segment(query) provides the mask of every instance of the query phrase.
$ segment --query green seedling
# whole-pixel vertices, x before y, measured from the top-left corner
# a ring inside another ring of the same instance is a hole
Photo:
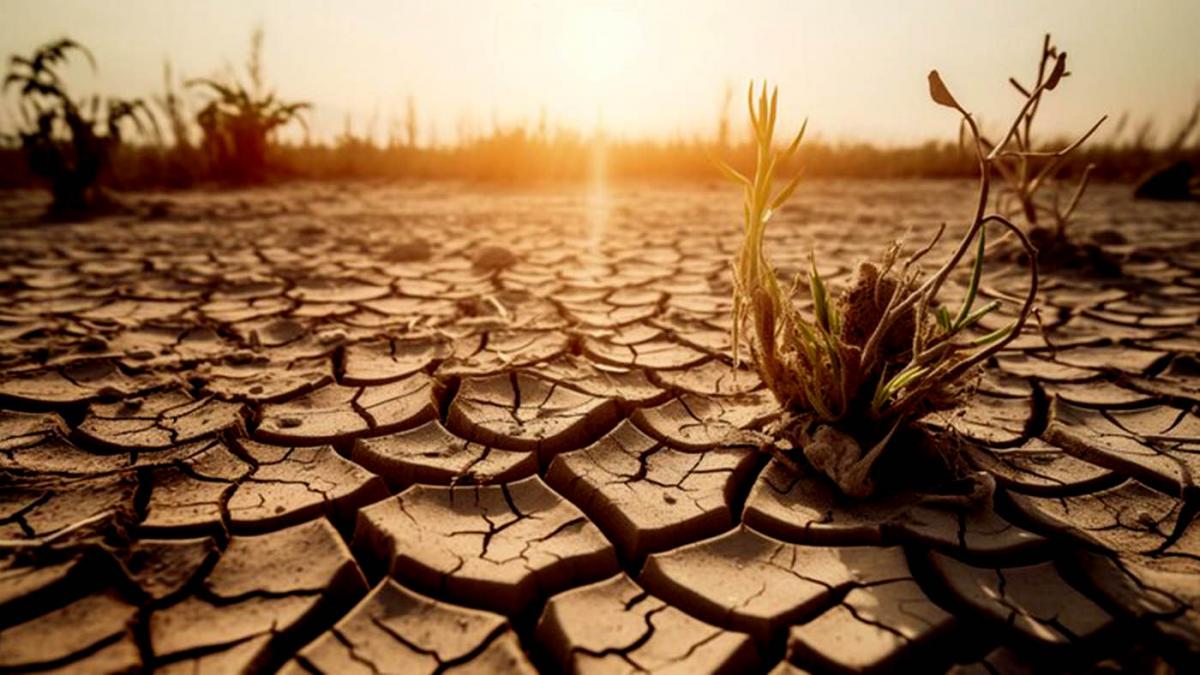
[[[988,226],[1010,231],[1032,256],[1033,249],[1023,232],[1002,215],[986,215],[994,158],[985,148],[972,117],[957,104],[935,71],[928,79],[934,102],[957,109],[974,138],[980,169],[979,206],[954,251],[934,272],[926,274],[920,264],[942,237],[944,225],[930,243],[903,258],[901,242],[890,244],[877,261],[860,263],[852,284],[837,295],[831,292],[813,260],[806,282],[812,305],[811,314],[803,313],[792,298],[803,282],[784,283],[768,261],[764,241],[766,227],[792,196],[799,182],[798,175],[776,192],[774,182],[777,169],[791,161],[801,145],[805,127],[782,150],[774,147],[778,91],[768,94],[765,83],[755,102],[753,84],[748,94],[750,120],[757,149],[754,173],[748,176],[719,161],[722,171],[744,188],[744,238],[733,262],[734,302],[732,327],[735,359],[746,341],[759,375],[787,413],[781,433],[797,441],[807,462],[828,475],[847,496],[869,496],[875,488],[870,471],[900,428],[933,412],[959,405],[978,366],[1016,337],[1032,312],[1038,284],[1036,262],[1031,262],[1028,292],[1013,321],[993,332],[980,334],[975,324],[999,307],[999,302],[978,303]],[[938,302],[945,283],[971,250],[975,252],[962,303],[952,306]]]
[[[93,96],[77,100],[70,95],[61,75],[61,68],[67,64],[72,53],[81,53],[95,70],[95,61],[90,52],[79,43],[66,38],[43,45],[28,58],[12,55],[3,87],[5,93],[15,86],[21,115],[17,136],[33,173],[48,182],[52,196],[51,213],[64,216],[85,214],[109,202],[102,189],[101,181],[111,165],[113,156],[123,141],[126,128],[130,126],[143,135],[152,131],[157,138],[157,127],[153,116],[141,100]]]
[[[209,99],[197,113],[196,120],[203,133],[202,146],[213,169],[225,178],[238,182],[255,182],[265,177],[267,150],[279,129],[295,121],[307,129],[302,113],[312,107],[306,102],[287,102],[279,99],[274,92],[265,90],[261,64],[262,30],[256,30],[252,36],[247,68],[248,85],[232,74],[224,81],[208,78],[189,80],[188,86],[201,88],[209,94]]]

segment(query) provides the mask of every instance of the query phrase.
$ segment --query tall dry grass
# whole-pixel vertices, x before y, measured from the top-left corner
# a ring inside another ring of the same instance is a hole
[[[201,118],[214,102],[241,91],[271,91],[261,80],[249,88],[218,81],[198,87],[180,86],[176,77],[167,71],[162,91],[153,97],[159,126],[170,131],[157,143],[132,141],[114,158],[110,181],[117,188],[166,188],[267,178],[338,179],[447,179],[514,183],[585,180],[592,175],[596,152],[604,152],[607,175],[613,179],[711,179],[710,153],[718,152],[736,167],[749,168],[756,158],[753,139],[734,137],[729,120],[730,94],[727,88],[710,134],[664,139],[632,139],[591,135],[553,123],[543,112],[537,121],[506,125],[496,124],[486,133],[466,133],[462,142],[447,144],[420,137],[420,125],[430,123],[421,114],[419,94],[408,98],[401,118],[391,121],[389,138],[378,142],[370,134],[346,132],[331,140],[283,142],[267,130],[252,171],[236,171],[215,152],[212,132],[206,138]],[[1151,119],[1138,123],[1127,113],[1059,168],[1061,178],[1079,177],[1087,165],[1094,165],[1093,179],[1131,182],[1155,167],[1183,159],[1196,163],[1200,155],[1200,100],[1189,117],[1169,125]],[[809,141],[802,168],[807,176],[849,178],[968,178],[976,169],[971,153],[952,140],[932,141],[904,147],[882,147],[868,143],[813,140]],[[17,145],[0,137],[0,188],[37,184]],[[261,75],[259,53],[252,47],[246,67],[252,79]],[[282,123],[292,120],[302,108],[290,109],[273,98],[268,102],[285,106]],[[212,99],[213,83],[231,89]],[[262,103],[263,96],[245,95],[249,103]],[[1045,138],[1046,146],[1054,146],[1064,139]],[[255,45],[261,45],[261,34],[256,32]]]

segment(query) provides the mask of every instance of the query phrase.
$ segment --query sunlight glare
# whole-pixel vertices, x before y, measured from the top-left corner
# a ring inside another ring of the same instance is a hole
[[[610,200],[608,186],[606,148],[603,141],[593,145],[589,164],[588,185],[586,197],[586,218],[589,244],[594,247],[598,247],[605,241],[609,223]]]

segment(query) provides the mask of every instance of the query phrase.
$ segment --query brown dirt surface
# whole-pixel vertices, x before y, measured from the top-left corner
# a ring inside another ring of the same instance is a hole
[[[867,501],[847,499],[812,469],[792,470],[758,449],[758,434],[779,412],[757,375],[731,359],[729,258],[739,238],[736,194],[703,186],[612,186],[609,191],[305,184],[252,190],[169,194],[153,221],[125,215],[76,224],[33,225],[39,196],[6,192],[0,257],[0,672],[577,673],[1071,672],[1188,670],[1200,651],[1200,206],[1134,202],[1124,188],[1101,186],[1088,195],[1075,236],[1116,229],[1127,243],[1105,244],[1125,274],[1101,278],[1055,269],[1043,282],[1040,320],[989,363],[970,402],[926,420],[998,485],[989,504],[890,489]],[[857,262],[909,228],[914,242],[970,212],[973,187],[966,182],[865,182],[808,184],[768,234],[770,259],[787,275],[805,271],[810,248],[831,285],[848,283]],[[1019,297],[1025,272],[996,261],[980,288],[988,300]],[[882,466],[903,473],[909,448],[899,443]],[[981,333],[1005,325],[1010,309],[985,318]]]

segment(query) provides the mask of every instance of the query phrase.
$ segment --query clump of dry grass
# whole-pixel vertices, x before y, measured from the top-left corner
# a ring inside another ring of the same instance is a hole
[[[973,136],[980,170],[978,207],[954,252],[930,274],[920,264],[939,241],[945,227],[925,246],[904,257],[900,241],[888,246],[877,261],[860,263],[852,284],[840,293],[831,293],[813,261],[806,281],[812,304],[811,316],[802,312],[792,298],[802,282],[784,283],[768,261],[763,238],[769,222],[792,196],[799,178],[774,191],[775,170],[795,156],[803,137],[803,128],[783,151],[774,148],[778,91],[768,96],[765,83],[756,104],[752,85],[747,99],[758,154],[753,175],[747,176],[720,162],[721,170],[744,187],[744,239],[733,263],[734,294],[733,335],[735,356],[743,340],[747,341],[759,374],[788,414],[785,434],[797,440],[807,461],[830,477],[849,496],[868,496],[875,490],[871,470],[899,428],[929,413],[960,404],[975,368],[1017,336],[1032,311],[1038,283],[1034,250],[1023,232],[1002,215],[986,215],[995,153],[986,151],[973,118],[958,105],[935,71],[928,76],[933,101],[958,111]],[[989,224],[1011,232],[1031,256],[1029,290],[1013,322],[984,336],[973,329],[981,318],[1000,307],[998,301],[977,305]],[[946,281],[971,250],[975,250],[965,296],[956,307],[939,301]]]

